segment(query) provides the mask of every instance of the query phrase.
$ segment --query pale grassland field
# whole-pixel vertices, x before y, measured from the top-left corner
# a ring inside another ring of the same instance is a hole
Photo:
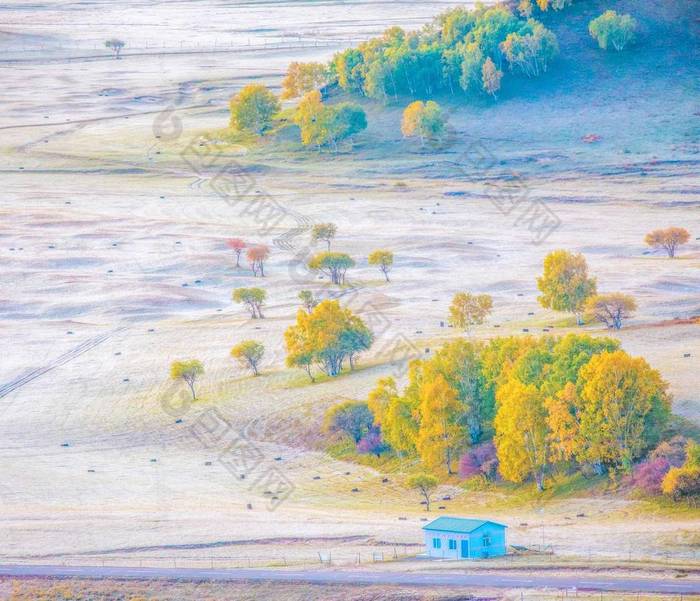
[[[584,253],[602,291],[621,291],[636,296],[640,310],[617,335],[628,352],[645,357],[668,380],[676,414],[699,426],[700,288],[700,185],[692,68],[686,64],[647,83],[609,60],[604,85],[589,87],[585,72],[566,87],[552,74],[550,96],[514,90],[494,107],[448,101],[453,129],[447,146],[432,153],[399,136],[400,108],[366,103],[370,125],[354,146],[336,155],[301,149],[289,131],[263,143],[247,146],[226,142],[227,98],[245,83],[258,79],[278,85],[287,61],[328,58],[345,37],[336,27],[337,46],[214,53],[210,35],[198,34],[202,48],[167,56],[152,48],[117,61],[93,47],[114,28],[107,8],[90,5],[103,22],[92,31],[52,17],[39,5],[13,11],[9,29],[47,39],[29,60],[11,36],[0,37],[12,52],[0,65],[7,101],[1,119],[0,257],[5,285],[0,293],[1,385],[31,370],[57,365],[0,399],[0,489],[3,543],[0,558],[56,559],[82,562],[113,557],[157,561],[215,559],[231,565],[317,562],[319,550],[351,564],[356,554],[418,552],[423,514],[416,495],[402,487],[403,474],[416,466],[396,461],[385,471],[331,457],[318,435],[324,410],[338,400],[363,399],[380,376],[404,378],[407,359],[427,354],[457,333],[441,325],[453,293],[468,290],[493,295],[494,315],[472,335],[480,338],[517,333],[584,331],[605,336],[599,324],[577,328],[565,316],[539,308],[535,281],[546,253],[558,247]],[[698,512],[629,498],[602,482],[552,483],[562,490],[539,499],[527,486],[465,490],[457,478],[442,485],[434,512],[491,517],[508,524],[510,544],[552,546],[557,556],[673,560],[693,564],[698,558]],[[286,233],[299,225],[328,221],[339,225],[334,247],[357,258],[342,299],[380,333],[356,372],[310,385],[302,372],[284,368],[283,332],[294,320],[302,287],[330,293],[329,285],[298,265],[308,252],[308,230],[290,238]],[[204,447],[188,430],[205,411],[214,407],[261,449],[261,473],[281,468],[295,490],[273,513],[261,488],[252,489],[216,461],[226,447]],[[504,215],[488,198],[513,170],[521,174],[530,198],[544,201],[562,223],[541,245],[514,215]],[[387,15],[387,4],[356,4],[352,34],[380,31],[386,23],[417,26],[447,4],[415,1],[403,20]],[[197,402],[176,413],[164,411],[163,402],[180,393],[167,378],[171,361],[194,356],[206,365]],[[236,268],[224,240],[235,236],[272,245],[273,250],[263,282]],[[642,239],[650,228],[682,224],[693,237],[674,261],[647,252]],[[228,203],[212,190],[212,177],[234,163],[254,179],[243,198]],[[250,337],[267,347],[261,377],[251,378],[228,357],[231,346]],[[233,287],[256,284],[269,292],[264,320],[254,320],[230,300]],[[270,229],[253,212],[267,195],[294,213]],[[388,285],[365,258],[378,247],[392,248],[397,259]],[[185,32],[211,24],[186,2],[170,15]],[[323,21],[346,22],[345,6],[293,2]],[[476,140],[497,159],[486,174],[467,157]],[[136,2],[138,16],[117,25],[123,38],[155,18]],[[108,334],[86,353],[56,362],[82,342]],[[173,104],[182,132],[169,140],[170,112]],[[589,132],[603,136],[599,145],[580,141]],[[638,67],[642,75],[655,67],[641,58]],[[207,165],[193,151],[217,157]],[[625,543],[610,547],[611,530]],[[77,42],[77,52],[54,40]],[[32,77],[32,94],[22,86]]]

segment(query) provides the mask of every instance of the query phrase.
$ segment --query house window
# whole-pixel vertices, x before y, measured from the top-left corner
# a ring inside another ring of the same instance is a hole
[[[456,550],[457,548],[457,541],[454,539],[449,539],[448,543],[449,549],[450,550]]]
[[[484,534],[482,538],[482,545],[485,546],[490,546],[491,542],[490,535],[488,534]]]
[[[441,539],[439,538],[433,538],[433,548],[438,549],[442,548],[441,547]]]

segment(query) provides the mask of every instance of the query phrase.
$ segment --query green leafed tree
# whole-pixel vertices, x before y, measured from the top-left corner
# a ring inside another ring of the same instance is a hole
[[[317,365],[327,376],[336,376],[340,374],[346,359],[352,365],[357,354],[370,348],[373,341],[372,333],[362,320],[348,309],[341,307],[338,301],[324,300],[309,313],[304,310],[298,310],[296,323],[288,328],[285,333],[285,343],[287,351],[287,365],[291,367],[302,367],[313,381],[312,366]]]
[[[264,318],[262,311],[262,307],[265,303],[266,297],[267,295],[265,290],[254,287],[252,288],[238,288],[233,291],[232,298],[235,302],[246,305],[250,312],[253,319]]]
[[[505,41],[500,44],[500,48],[507,60],[511,69],[528,77],[536,77],[546,72],[550,64],[559,54],[559,46],[555,35],[538,22],[530,19],[523,31],[511,33],[506,37]]]
[[[420,101],[415,101],[407,106],[404,112],[401,127],[402,134],[406,137],[419,137],[422,146],[428,140],[435,140],[439,139],[445,128],[446,120],[438,103],[431,101],[424,102]]]
[[[171,378],[176,380],[181,379],[186,383],[190,390],[193,400],[197,399],[196,398],[195,383],[198,377],[204,374],[204,368],[201,362],[195,359],[180,361],[176,361],[171,364],[170,373]]]
[[[345,253],[331,252],[320,252],[315,255],[309,260],[308,265],[309,269],[322,273],[330,278],[332,283],[337,285],[341,285],[345,283],[345,275],[348,268],[355,266],[355,261]]]
[[[242,365],[250,369],[255,376],[259,375],[258,366],[264,354],[264,345],[254,340],[245,340],[232,347],[230,355]]]
[[[629,14],[620,15],[613,10],[607,10],[597,18],[592,20],[589,24],[589,33],[596,41],[601,49],[607,50],[613,49],[619,52],[623,50],[634,42],[637,28],[638,28],[637,21]]]
[[[327,246],[327,251],[330,252],[331,248],[331,243],[337,233],[337,226],[332,223],[318,223],[313,226],[311,233],[311,237],[313,244],[321,241],[325,242]]]
[[[251,84],[246,86],[230,100],[231,127],[241,131],[246,131],[261,135],[272,125],[274,115],[280,111],[280,104],[276,96],[265,86],[258,84]]]
[[[430,508],[432,500],[432,494],[438,486],[438,479],[433,475],[426,473],[421,473],[410,476],[407,481],[407,486],[412,489],[416,490],[420,495],[426,508],[426,511],[430,511]]]
[[[394,257],[392,251],[380,249],[374,251],[368,256],[368,264],[377,266],[384,275],[386,282],[390,282],[388,274],[393,265]]]
[[[312,291],[308,290],[303,290],[299,292],[298,297],[306,311],[310,314],[313,309],[318,303]]]
[[[582,322],[582,313],[587,299],[596,293],[596,279],[588,276],[588,268],[585,258],[582,254],[573,254],[564,250],[557,250],[548,254],[545,259],[543,275],[537,279],[537,286],[541,293],[537,300],[543,307],[555,310],[573,313],[576,317],[579,326]]]

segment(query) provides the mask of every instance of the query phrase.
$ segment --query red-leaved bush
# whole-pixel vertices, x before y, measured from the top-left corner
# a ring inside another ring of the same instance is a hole
[[[662,481],[671,467],[670,463],[666,458],[660,457],[654,459],[650,459],[635,466],[630,478],[630,482],[634,487],[639,489],[648,494],[660,494]]]
[[[482,475],[488,478],[493,478],[496,474],[498,463],[495,446],[492,442],[486,442],[472,448],[460,458],[459,469],[459,474],[464,478],[470,478],[478,475]]]

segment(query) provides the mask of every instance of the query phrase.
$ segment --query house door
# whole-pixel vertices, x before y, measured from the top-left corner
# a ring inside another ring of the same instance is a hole
[[[463,558],[468,558],[469,556],[469,541],[467,540],[461,540],[460,557]]]

